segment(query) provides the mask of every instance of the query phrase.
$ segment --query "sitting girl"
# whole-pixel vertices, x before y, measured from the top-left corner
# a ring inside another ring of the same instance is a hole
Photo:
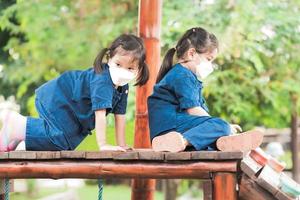
[[[202,93],[203,86],[202,83],[207,76],[215,70],[212,64],[218,53],[218,42],[216,36],[199,27],[188,30],[181,38],[178,42],[175,48],[168,50],[161,66],[153,93],[148,99],[148,106],[150,133],[153,149],[156,151],[164,151],[177,152],[185,150],[189,146],[197,150],[208,150],[235,151],[248,151],[257,147],[262,143],[263,136],[261,132],[253,131],[240,134],[229,136],[233,132],[242,131],[238,125],[232,125],[221,119],[209,115],[209,111]],[[177,63],[173,66],[173,57],[176,52]]]

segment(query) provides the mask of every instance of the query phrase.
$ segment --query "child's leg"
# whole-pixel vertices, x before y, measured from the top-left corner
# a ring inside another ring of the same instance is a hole
[[[222,151],[238,151],[247,152],[258,147],[262,143],[263,139],[263,134],[258,131],[250,131],[243,133],[234,135],[230,135],[230,128],[228,123],[219,118],[214,118],[212,117],[195,127],[183,133],[183,137],[187,139],[197,150],[214,149]]]
[[[247,152],[253,149],[256,149],[262,143],[263,139],[263,134],[262,132],[253,130],[254,131],[248,131],[243,133],[227,136],[221,137],[217,140],[216,145],[219,151],[238,151]]]
[[[183,138],[182,134],[179,133],[174,131],[172,131],[156,137],[152,140],[152,146],[153,150],[158,152],[160,151],[175,152],[179,152],[184,150],[188,144],[188,141]]]
[[[0,131],[0,151],[11,151],[15,149],[19,143],[25,139],[26,127],[27,118],[14,111],[6,110],[4,110],[0,112],[0,120],[2,124],[2,127]]]
[[[176,130],[156,137],[152,141],[152,147],[154,151],[160,151],[179,152],[185,150],[186,147],[190,145],[194,147],[197,150],[201,150],[206,149],[216,141],[219,137],[229,135],[230,131],[229,125],[224,121],[220,119],[206,116],[204,117],[194,116],[182,113],[177,115],[177,126]]]
[[[183,132],[183,137],[197,150],[216,150],[216,145],[215,143],[217,139],[224,136],[228,136],[230,133],[230,127],[228,123],[223,120],[219,118],[210,117],[206,118],[200,117],[196,117],[185,124],[183,125],[178,127],[178,130]],[[197,125],[187,130],[185,130],[189,123],[193,125],[196,123],[198,123]]]

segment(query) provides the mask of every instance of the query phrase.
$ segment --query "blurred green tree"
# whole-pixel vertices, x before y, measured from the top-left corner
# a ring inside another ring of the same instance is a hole
[[[95,57],[100,49],[105,47],[116,37],[122,33],[135,33],[137,28],[137,15],[138,9],[136,1],[132,0],[113,1],[85,0],[70,1],[66,0],[58,1],[45,0],[41,1],[32,1],[18,0],[15,4],[12,0],[9,7],[5,1],[1,1],[0,29],[2,34],[9,33],[9,39],[3,50],[10,56],[7,58],[3,58],[3,79],[11,85],[17,85],[17,90],[13,91],[22,104],[23,112],[33,114],[34,100],[33,95],[34,89],[43,83],[56,77],[63,71],[75,69],[85,69],[91,66]],[[132,101],[129,102],[133,105]]]
[[[178,0],[174,1],[165,0],[163,6],[162,52],[173,46],[185,30],[193,26],[201,26],[216,34],[221,42],[220,54],[216,62],[221,68],[207,79],[205,93],[213,115],[220,116],[230,121],[243,125],[246,129],[259,125],[274,127],[285,127],[289,124],[291,112],[291,96],[299,96],[299,65],[300,61],[299,54],[300,28],[299,1],[287,1],[273,0],[266,2],[251,0],[244,1],[238,0],[196,0],[192,1]],[[6,58],[2,56],[0,63],[4,68],[2,72],[1,87],[5,86],[4,90],[15,94],[22,104],[23,112],[28,110],[32,114],[33,106],[33,93],[35,88],[44,82],[53,78],[65,70],[76,69],[84,69],[91,65],[98,49],[106,46],[119,34],[128,32],[136,33],[138,19],[138,1],[130,0],[115,1],[101,0],[83,0],[71,1],[65,0],[54,2],[49,0],[37,1],[30,1],[18,0],[7,5],[7,1],[1,1],[0,29],[1,33],[9,32],[9,41],[1,51],[6,53]],[[129,107],[130,119],[134,118],[134,89],[131,89]],[[299,112],[299,99],[295,98],[295,106]]]
[[[266,1],[249,0],[245,1],[237,0],[224,0],[186,1],[182,0],[174,1],[168,0],[164,2],[163,31],[163,49],[165,50],[173,46],[183,32],[187,29],[194,26],[201,26],[216,34],[220,41],[220,54],[216,61],[220,69],[206,80],[205,95],[208,99],[208,103],[213,115],[220,116],[232,122],[238,123],[247,128],[259,125],[270,127],[285,127],[289,125],[292,110],[291,101],[291,93],[299,97],[300,91],[300,61],[299,56],[300,50],[299,46],[300,40],[300,1],[282,1],[276,0]],[[296,105],[298,112],[300,107],[298,98]]]

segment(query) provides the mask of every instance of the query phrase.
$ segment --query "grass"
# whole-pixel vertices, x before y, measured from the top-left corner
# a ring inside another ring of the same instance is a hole
[[[127,186],[121,185],[113,185],[115,186],[110,185],[108,186],[104,186],[103,197],[103,199],[116,200],[124,199],[125,200],[130,200],[131,198],[131,188]],[[98,188],[94,186],[87,186],[79,189],[79,193],[80,199],[96,199],[97,197],[98,192]],[[154,199],[158,200],[162,200],[165,198],[164,197],[163,193],[159,192],[158,193],[156,190]]]
[[[91,151],[95,151],[99,149],[98,148],[96,141],[96,136],[94,131],[93,130],[92,135],[87,136],[83,141],[76,149],[77,150]],[[134,121],[128,121],[126,124],[126,139],[127,145],[131,146],[132,148],[134,141]],[[108,126],[107,129],[106,133],[107,141],[110,144],[114,145],[116,144],[115,141],[114,125],[110,126]]]
[[[45,197],[52,194],[63,192],[66,190],[64,189],[58,189],[48,188],[46,189],[42,189],[30,195],[26,193],[16,193],[18,192],[12,193],[10,195],[10,199],[15,200],[30,200],[39,199],[43,197]]]
[[[121,185],[104,185],[103,198],[104,199],[115,200],[119,200],[121,199],[126,200],[130,200],[131,198],[131,189],[129,186]],[[47,188],[49,189],[42,189],[33,195],[29,196],[25,193],[12,193],[10,196],[11,199],[16,200],[36,200],[47,196],[53,194],[66,191],[65,189],[51,189]],[[80,200],[93,199],[97,199],[98,191],[98,187],[95,185],[86,185],[86,186],[76,189],[78,196]],[[154,199],[158,200],[162,200],[165,198],[164,197],[163,193],[155,191],[155,197]]]

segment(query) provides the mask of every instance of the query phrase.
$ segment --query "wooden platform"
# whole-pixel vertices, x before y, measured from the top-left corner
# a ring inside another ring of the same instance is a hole
[[[122,152],[111,152],[113,151],[99,152],[71,151],[17,151],[6,153],[0,153],[0,179],[33,178],[50,178],[54,179],[67,178],[87,178],[91,179],[106,178],[133,178],[137,179],[150,178],[160,179],[164,178],[171,179],[175,178],[186,179],[205,179],[205,199],[231,199],[237,199],[237,193],[236,189],[238,164],[243,157],[243,152],[227,152],[205,151],[173,153],[155,152],[149,149],[139,149],[134,151]]]
[[[98,178],[103,177],[107,178],[111,177],[128,178],[209,178],[211,172],[237,172],[237,161],[241,160],[244,155],[240,152],[217,152],[212,151],[171,153],[155,152],[148,150],[139,149],[134,151],[124,152],[112,152],[114,151],[100,152],[68,151],[17,151],[0,154],[0,178],[51,178],[55,179],[62,178]]]
[[[15,160],[23,159],[28,160],[47,160],[68,159],[101,160],[147,160],[158,161],[162,162],[169,161],[192,160],[192,161],[203,160],[211,161],[214,160],[240,160],[244,157],[242,152],[231,152],[209,151],[196,151],[175,153],[163,152],[155,152],[150,149],[136,149],[134,150],[125,152],[107,151],[101,151],[103,152],[95,151],[20,151],[4,152],[0,152],[0,161]]]

